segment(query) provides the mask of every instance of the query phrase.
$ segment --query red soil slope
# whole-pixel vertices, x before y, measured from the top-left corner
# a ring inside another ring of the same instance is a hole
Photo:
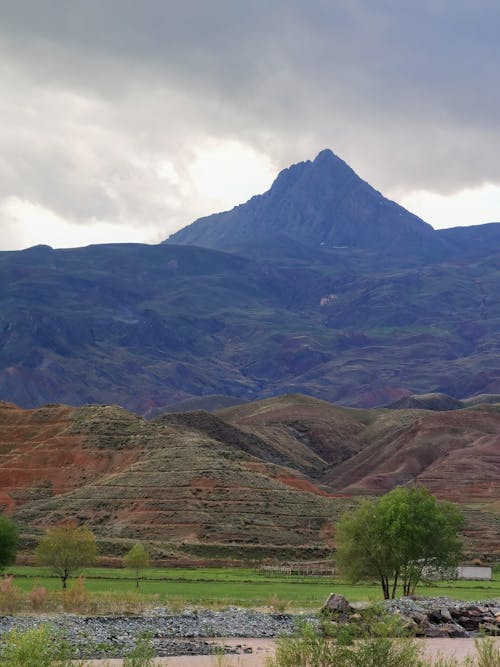
[[[0,449],[0,506],[9,511],[27,502],[53,495],[59,495],[80,487],[99,476],[119,471],[135,460],[140,452],[129,450],[120,450],[92,446],[85,434],[74,432],[75,419],[82,409],[59,405],[47,406],[31,410],[23,410],[12,404],[0,402],[0,422],[1,426]]]
[[[423,485],[440,497],[459,502],[490,502],[500,499],[500,413],[469,409],[444,412],[417,410],[388,411],[379,415],[376,421],[363,432],[362,439],[366,444],[359,453],[327,473],[324,481],[336,489],[353,494],[376,494],[390,490],[398,484],[415,483]]]
[[[422,410],[357,410],[340,408],[304,396],[284,396],[222,410],[216,416],[202,412],[168,415],[149,422],[114,406],[86,406],[77,408],[55,405],[24,411],[10,404],[0,403],[0,506],[15,517],[28,533],[69,518],[90,524],[100,537],[114,539],[147,539],[170,543],[273,545],[330,545],[331,527],[352,496],[381,494],[400,484],[423,484],[439,497],[461,503],[467,514],[467,532],[476,553],[495,551],[500,543],[500,412],[493,407],[437,412]]]

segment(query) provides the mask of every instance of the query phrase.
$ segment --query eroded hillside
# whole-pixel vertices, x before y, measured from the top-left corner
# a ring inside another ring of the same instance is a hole
[[[299,395],[288,395],[228,408],[213,414],[202,411],[167,414],[149,421],[114,406],[87,406],[76,408],[51,404],[35,410],[22,410],[11,404],[0,404],[0,474],[3,508],[14,516],[27,534],[36,534],[45,527],[69,519],[90,525],[102,541],[118,543],[138,539],[154,543],[161,554],[189,545],[210,552],[246,549],[271,554],[277,549],[288,549],[297,553],[327,553],[334,543],[334,524],[341,512],[359,497],[382,494],[399,484],[423,484],[439,497],[461,503],[467,518],[466,534],[469,553],[494,553],[500,545],[500,413],[494,404],[444,412],[425,410],[364,410],[340,408],[326,402]]]
[[[49,406],[33,410],[22,410],[3,403],[0,410],[3,455],[0,461],[0,474],[3,484],[2,504],[27,531],[35,531],[69,518],[88,524],[103,538],[147,539],[166,544],[185,542],[211,544],[292,546],[296,548],[326,545],[330,536],[332,523],[342,504],[299,472],[270,461],[279,458],[267,444],[205,413],[183,416],[170,416],[148,422],[117,407],[95,406],[76,408]]]

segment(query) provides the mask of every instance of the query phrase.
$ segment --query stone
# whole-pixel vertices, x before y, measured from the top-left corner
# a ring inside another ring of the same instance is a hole
[[[449,637],[448,633],[443,627],[430,624],[424,628],[424,633],[426,637],[431,638],[444,638]]]
[[[462,610],[455,606],[451,606],[453,607],[448,607],[448,612],[450,613],[451,617],[455,619],[460,618],[463,614]]]
[[[494,636],[500,634],[499,627],[495,624],[486,622],[484,623],[480,623],[478,627],[479,630],[483,633]]]
[[[453,621],[452,617],[449,611],[446,607],[441,607],[440,610],[440,614],[442,618],[445,622],[450,623]]]
[[[469,633],[465,629],[459,625],[455,623],[450,623],[452,624],[448,624],[447,628],[450,638],[465,638],[469,637]]]
[[[430,622],[435,624],[439,624],[443,622],[443,618],[440,612],[440,610],[435,609],[428,611],[427,616]]]
[[[420,625],[425,625],[428,621],[427,615],[422,613],[415,612],[411,614],[410,618],[416,623]]]
[[[331,593],[322,608],[322,611],[326,611],[335,614],[351,615],[353,611],[353,609],[349,604],[347,600],[344,596],[337,594]]]

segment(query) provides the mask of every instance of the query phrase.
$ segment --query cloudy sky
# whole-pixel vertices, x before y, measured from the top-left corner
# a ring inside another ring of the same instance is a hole
[[[43,243],[58,247],[115,241],[158,242],[199,216],[229,208],[268,188],[279,170],[329,147],[372,184],[437,227],[500,221],[500,87],[497,82],[500,65],[500,3],[494,0],[93,0],[0,0],[0,249],[13,249]]]

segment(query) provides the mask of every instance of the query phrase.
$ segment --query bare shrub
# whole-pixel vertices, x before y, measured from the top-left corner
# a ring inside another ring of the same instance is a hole
[[[85,577],[81,574],[68,590],[64,590],[62,594],[62,604],[65,611],[82,613],[89,609],[91,596],[89,592],[85,589]]]
[[[23,606],[24,598],[22,591],[13,584],[14,578],[12,575],[6,575],[0,585],[0,609],[3,613],[12,614],[21,611]]]
[[[46,588],[39,585],[35,585],[32,589],[27,595],[27,599],[31,606],[34,611],[46,611],[48,606],[48,592]]]

